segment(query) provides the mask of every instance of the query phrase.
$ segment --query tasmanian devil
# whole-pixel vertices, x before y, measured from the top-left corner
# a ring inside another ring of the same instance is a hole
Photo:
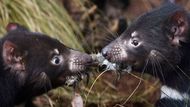
[[[159,78],[162,83],[160,99],[157,101],[156,106],[159,107],[190,107],[189,101],[190,91],[189,92],[190,86],[190,15],[181,7],[175,4],[167,3],[162,5],[162,6],[144,14],[138,18],[129,26],[127,30],[123,32],[120,36],[113,41],[102,49],[102,53],[104,57],[108,60],[117,64],[123,68],[127,67],[128,65],[132,66],[132,70],[139,71],[143,73],[146,72],[155,76]]]
[[[79,52],[67,47],[57,40],[50,37],[44,34],[29,31],[28,29],[16,23],[12,23],[7,26],[7,33],[0,41],[0,100],[0,107],[12,107],[25,101],[29,100],[33,97],[39,95],[48,91],[49,90],[65,84],[67,80],[70,76],[77,76],[79,79],[81,75],[85,73],[92,60],[91,56],[87,54]]]

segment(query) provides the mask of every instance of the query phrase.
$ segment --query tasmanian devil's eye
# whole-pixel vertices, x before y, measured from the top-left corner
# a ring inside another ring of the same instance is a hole
[[[131,43],[132,45],[137,46],[139,45],[139,42],[136,40],[132,40]]]
[[[61,55],[57,55],[53,56],[53,58],[51,59],[51,63],[54,65],[60,65],[62,63],[63,59]]]

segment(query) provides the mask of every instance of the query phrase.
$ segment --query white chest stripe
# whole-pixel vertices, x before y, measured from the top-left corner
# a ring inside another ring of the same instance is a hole
[[[161,88],[161,92],[162,90],[161,95],[161,99],[164,98],[168,98],[178,100],[185,100],[189,99],[189,95],[186,93],[181,93],[178,91],[167,86],[163,85]]]

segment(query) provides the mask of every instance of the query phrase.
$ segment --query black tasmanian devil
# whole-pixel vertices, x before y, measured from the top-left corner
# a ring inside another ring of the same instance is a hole
[[[88,67],[92,61],[91,56],[87,54],[79,52],[67,47],[57,40],[49,37],[47,35],[39,33],[29,31],[24,27],[16,23],[12,23],[7,26],[8,33],[0,40],[0,56],[1,54],[0,61],[0,107],[12,107],[15,105],[31,99],[33,97],[41,94],[46,92],[51,89],[65,84],[70,76],[75,76],[80,78],[81,74],[84,74]]]
[[[167,3],[162,5],[162,6],[144,14],[135,20],[128,28],[124,33],[102,49],[102,53],[105,58],[112,62],[116,63],[124,69],[127,65],[131,65],[133,70],[137,71],[141,71],[142,73],[146,72],[151,74],[159,78],[163,85],[161,88],[161,95],[159,99],[156,104],[157,107],[189,107],[190,93],[189,88],[190,90],[190,15],[181,7],[175,4]]]

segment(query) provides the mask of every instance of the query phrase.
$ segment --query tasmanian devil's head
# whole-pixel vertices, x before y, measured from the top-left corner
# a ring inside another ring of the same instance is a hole
[[[186,44],[189,42],[189,17],[185,10],[173,4],[166,4],[166,5],[145,14],[139,17],[122,35],[105,47],[103,48],[102,53],[109,61],[114,62],[125,65],[125,64],[129,64],[133,66],[133,68],[140,69],[141,69],[145,66],[156,64],[165,65],[163,64],[169,65],[176,64],[180,62],[181,58],[181,48]]]
[[[85,72],[91,63],[92,62],[92,58],[88,54],[82,53],[80,52],[67,47],[57,40],[51,38],[46,35],[40,33],[32,32],[28,31],[27,29],[20,25],[13,23],[7,26],[8,33],[4,37],[1,42],[2,59],[3,67],[7,72],[11,74],[16,75],[23,84],[32,87],[46,87],[52,88],[65,84],[66,78],[70,76],[76,75],[80,76],[87,72]]]

